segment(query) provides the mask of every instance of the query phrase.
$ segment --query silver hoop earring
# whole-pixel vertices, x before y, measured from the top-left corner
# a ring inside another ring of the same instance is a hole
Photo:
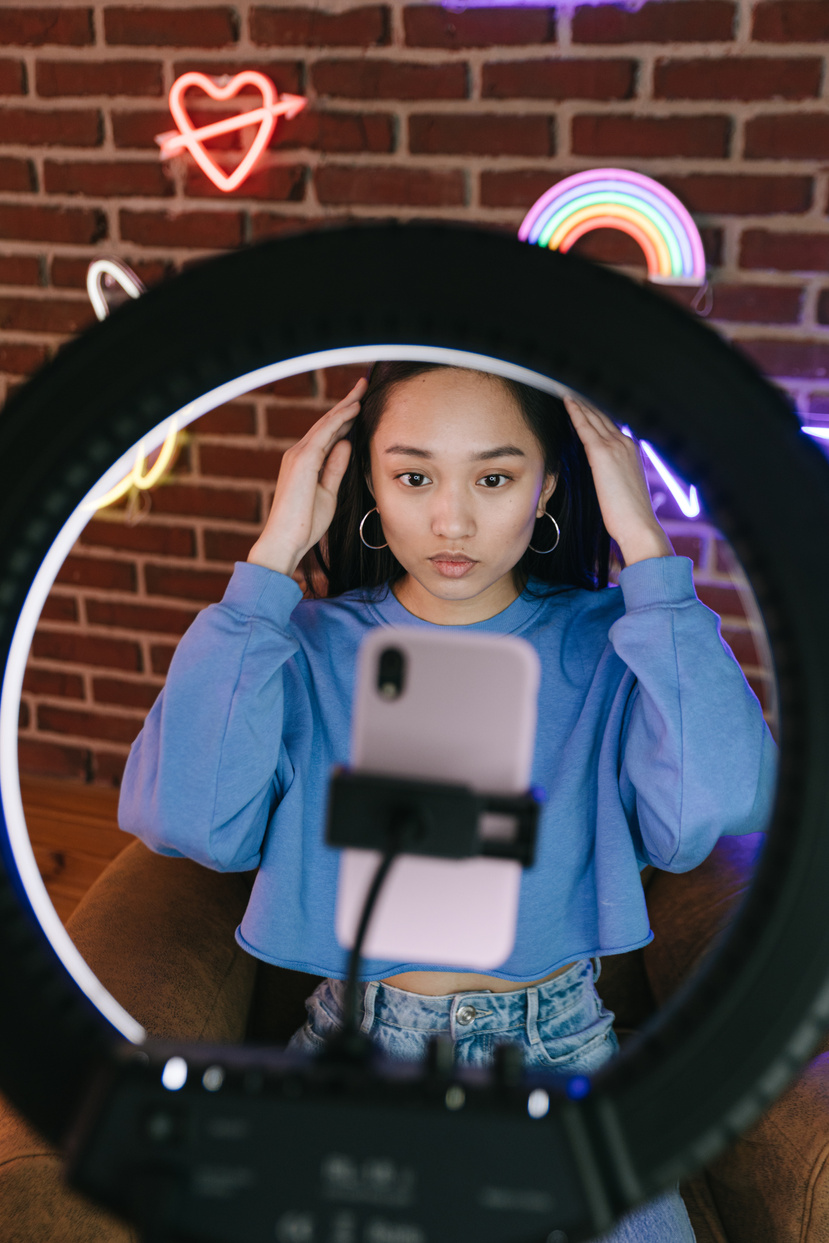
[[[376,507],[367,511],[367,512],[362,519],[359,528],[359,535],[361,540],[365,547],[374,550],[378,550],[387,547],[387,543],[378,546],[370,545],[365,539],[363,535],[363,526],[372,512],[377,512],[379,516],[379,511]]]
[[[555,529],[555,541],[550,548],[543,550],[535,548],[530,543],[529,549],[541,555],[547,555],[556,549],[560,541],[561,531],[558,523],[552,515],[545,511],[537,521],[545,517],[550,519]]]

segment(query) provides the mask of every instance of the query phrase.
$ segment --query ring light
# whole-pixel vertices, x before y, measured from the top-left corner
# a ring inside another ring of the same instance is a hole
[[[765,617],[779,682],[782,754],[774,823],[754,882],[726,944],[645,1033],[573,1101],[550,1091],[550,1107],[541,1114],[525,1093],[520,1111],[474,1112],[475,1090],[468,1086],[469,1107],[445,1116],[453,1161],[465,1143],[544,1165],[560,1226],[573,1241],[607,1229],[615,1216],[707,1161],[759,1115],[815,1047],[829,1019],[829,932],[824,915],[829,864],[829,661],[824,643],[829,587],[819,568],[829,516],[829,469],[816,444],[804,436],[782,396],[709,329],[648,289],[589,262],[488,233],[442,226],[391,226],[340,229],[287,237],[210,261],[124,306],[67,347],[9,403],[0,426],[0,651],[6,669],[0,706],[0,792],[7,831],[0,882],[0,992],[13,1024],[0,1027],[0,1086],[49,1138],[64,1140],[91,1086],[85,1134],[100,1145],[81,1171],[83,1185],[125,1212],[132,1184],[131,1145],[140,1145],[146,1110],[174,1093],[177,1108],[205,1117],[231,1087],[254,1095],[258,1117],[290,1180],[302,1181],[306,1158],[294,1134],[318,1126],[323,1096],[305,1089],[280,1052],[147,1043],[91,986],[70,976],[65,935],[50,920],[28,857],[10,722],[16,728],[22,663],[48,586],[99,495],[124,473],[136,444],[160,445],[173,418],[185,423],[249,388],[313,367],[385,357],[429,357],[523,378],[549,390],[574,389],[646,438],[699,489],[707,511],[735,547]],[[272,1240],[273,1215],[255,1228],[214,1203],[200,1209],[194,1183],[185,1193],[188,1238]],[[436,1240],[469,1226],[471,1209],[462,1196],[440,1206]],[[339,1108],[360,1108],[373,1125],[388,1113],[389,1084],[381,1094],[341,1095]],[[410,1100],[414,1121],[401,1140],[428,1156],[422,1101]],[[481,1237],[511,1241],[510,1222],[504,1221]],[[768,480],[774,479],[775,514],[768,509]],[[175,1178],[175,1163],[153,1173]],[[405,1076],[393,1091],[406,1096]]]

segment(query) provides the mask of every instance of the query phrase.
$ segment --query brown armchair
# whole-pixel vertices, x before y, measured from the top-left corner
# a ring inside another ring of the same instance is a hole
[[[304,1019],[303,999],[315,986],[317,978],[264,966],[238,948],[232,935],[247,902],[249,883],[245,876],[215,874],[187,861],[155,856],[139,843],[132,843],[117,857],[84,898],[67,925],[77,945],[106,987],[154,1036],[227,1043],[250,1039],[284,1042]],[[825,1243],[829,1238],[829,1053],[818,1053],[794,1085],[742,1139],[682,1187],[699,1243]],[[756,838],[725,838],[701,867],[682,875],[653,872],[647,879],[647,900],[656,940],[644,951],[604,959],[599,988],[607,1005],[616,1012],[619,1034],[635,1029],[687,978],[729,922],[749,882],[758,846]],[[7,1107],[0,1108],[0,1238],[5,1243],[137,1243],[136,1233],[64,1186],[60,1156]]]

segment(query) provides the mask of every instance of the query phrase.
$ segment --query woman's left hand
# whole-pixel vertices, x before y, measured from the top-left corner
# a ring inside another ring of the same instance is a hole
[[[611,419],[581,399],[567,396],[564,402],[574,428],[584,446],[591,469],[605,526],[619,547],[626,566],[647,558],[673,555],[673,549],[654,512],[644,469],[641,450],[637,441],[621,432]]]

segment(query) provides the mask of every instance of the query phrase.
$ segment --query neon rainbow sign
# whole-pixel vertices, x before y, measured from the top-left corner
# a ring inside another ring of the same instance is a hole
[[[687,210],[671,192],[650,177],[626,169],[604,168],[578,173],[559,182],[536,201],[520,226],[518,236],[522,241],[567,252],[580,237],[595,229],[610,228],[621,230],[636,240],[645,254],[650,281],[663,284],[702,285],[706,280],[704,251],[698,229]]]
[[[244,71],[230,78],[215,79],[199,72],[187,72],[174,82],[169,95],[169,106],[178,129],[157,135],[154,140],[160,145],[160,159],[165,160],[187,149],[202,170],[218,189],[227,192],[235,190],[250,174],[271,139],[279,116],[293,117],[306,106],[307,98],[284,93],[278,99],[275,84],[259,71]],[[263,106],[198,128],[194,127],[184,104],[183,97],[188,88],[197,87],[215,101],[225,101],[237,95],[244,85],[251,85],[261,91]],[[203,141],[258,123],[259,129],[249,149],[232,173],[226,175],[203,145]]]

